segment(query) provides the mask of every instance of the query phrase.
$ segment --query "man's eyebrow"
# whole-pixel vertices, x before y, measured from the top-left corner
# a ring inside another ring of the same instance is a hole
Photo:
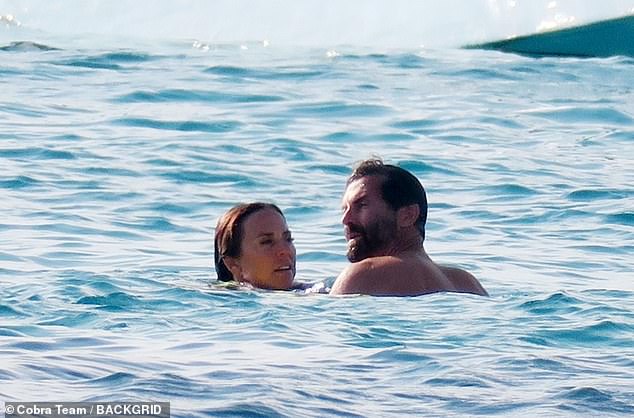
[[[354,199],[350,202],[353,203],[357,203],[367,198],[368,197],[368,193],[364,191],[360,194]]]
[[[363,192],[358,196],[353,199],[353,200],[348,203],[343,203],[342,201],[341,207],[342,211],[348,204],[354,204],[358,203],[366,198],[367,198],[367,192]]]

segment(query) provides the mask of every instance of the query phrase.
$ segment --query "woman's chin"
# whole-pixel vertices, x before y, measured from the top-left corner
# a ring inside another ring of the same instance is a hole
[[[291,269],[288,270],[276,271],[272,278],[272,283],[274,283],[277,290],[286,290],[291,288],[294,280],[295,272]]]
[[[251,282],[252,286],[264,289],[275,290],[288,290],[292,288],[294,280],[295,275],[293,271],[289,270],[290,271],[280,271],[276,272],[270,277],[266,280],[255,282]]]

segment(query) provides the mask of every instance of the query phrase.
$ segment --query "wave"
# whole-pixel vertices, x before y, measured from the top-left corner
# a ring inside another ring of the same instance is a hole
[[[175,89],[167,89],[158,91],[136,91],[119,97],[116,101],[123,103],[148,102],[149,103],[172,102],[192,102],[215,103],[249,103],[272,102],[283,101],[284,97],[274,95],[241,94],[210,91],[199,91]]]
[[[243,124],[236,121],[221,121],[213,122],[191,121],[163,121],[145,118],[123,118],[114,121],[112,123],[131,127],[146,128],[164,130],[169,130],[191,132],[224,133],[236,130]]]

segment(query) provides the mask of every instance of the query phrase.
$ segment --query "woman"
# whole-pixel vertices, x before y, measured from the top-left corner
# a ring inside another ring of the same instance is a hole
[[[214,254],[216,271],[219,280],[246,283],[258,288],[281,290],[286,290],[304,287],[293,283],[296,270],[296,252],[292,237],[283,214],[275,204],[257,202],[256,203],[240,204],[227,211],[218,221],[215,232],[215,243]]]

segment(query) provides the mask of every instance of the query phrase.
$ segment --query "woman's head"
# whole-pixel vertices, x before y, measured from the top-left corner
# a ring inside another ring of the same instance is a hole
[[[218,221],[215,232],[214,255],[216,270],[219,280],[224,281],[234,280],[248,283],[257,287],[273,289],[286,289],[291,288],[295,274],[296,253],[292,237],[281,210],[274,204],[257,202],[238,205],[230,209]]]

